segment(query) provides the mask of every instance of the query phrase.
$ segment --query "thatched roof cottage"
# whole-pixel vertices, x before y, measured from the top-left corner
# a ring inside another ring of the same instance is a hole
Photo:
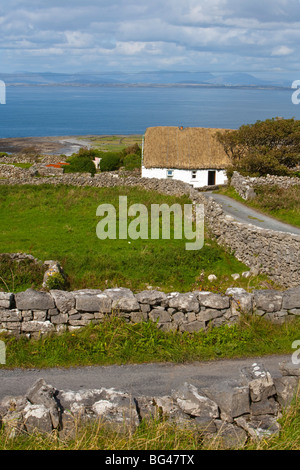
[[[143,177],[164,179],[165,178],[171,178],[183,181],[193,185],[195,188],[200,187],[224,184],[226,181],[226,168],[229,164],[229,160],[222,146],[217,140],[215,136],[217,131],[224,132],[225,129],[170,127],[153,127],[147,129],[143,142],[142,173]]]

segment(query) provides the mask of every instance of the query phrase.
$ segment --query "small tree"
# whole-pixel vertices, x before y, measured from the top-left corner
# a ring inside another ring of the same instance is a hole
[[[100,166],[100,170],[103,171],[114,171],[118,170],[121,166],[122,163],[121,158],[121,153],[108,152],[104,152],[99,156],[101,157]]]
[[[70,164],[64,167],[64,173],[90,173],[94,176],[96,172],[96,168],[92,160],[88,157],[80,156],[77,155],[70,157],[67,162]]]
[[[256,175],[264,175],[268,173],[279,175],[285,175],[290,174],[291,169],[300,164],[300,121],[293,119],[272,118],[265,121],[258,121],[254,124],[241,126],[238,130],[226,131],[223,133],[217,133],[217,138],[222,145],[232,164],[231,171],[236,170],[244,173]]]
[[[125,170],[130,171],[131,171],[138,168],[138,169],[141,168],[141,156],[136,154],[129,154],[123,159],[123,163]]]

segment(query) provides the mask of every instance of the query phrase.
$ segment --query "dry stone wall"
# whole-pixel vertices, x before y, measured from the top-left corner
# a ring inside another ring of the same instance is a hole
[[[219,204],[218,204],[210,197],[205,203],[205,209],[206,221],[212,235],[216,237],[219,244],[228,248],[234,255],[239,260],[259,273],[265,274],[278,284],[287,287],[292,287],[300,285],[300,236],[282,232],[278,232],[257,227],[253,225],[240,223],[234,220],[233,217],[226,215]]]
[[[157,290],[147,290],[134,294],[131,290],[124,288],[107,289],[103,291],[95,289],[85,289],[71,292],[58,290],[38,291],[31,289],[16,294],[10,293],[0,293],[0,332],[11,334],[15,336],[25,335],[29,337],[38,337],[44,334],[74,330],[85,326],[90,323],[99,324],[112,315],[121,316],[126,322],[133,323],[151,321],[156,323],[158,328],[164,331],[195,332],[209,328],[224,325],[231,325],[239,321],[242,312],[262,316],[273,322],[282,323],[300,316],[300,287],[284,291],[268,290],[257,290],[250,293],[240,288],[234,288],[228,289],[225,295],[201,291],[195,291],[184,294],[177,292],[167,294]]]
[[[79,425],[95,422],[119,431],[135,431],[142,421],[164,419],[181,429],[197,432],[201,435],[204,442],[209,445],[212,440],[218,441],[220,448],[227,449],[241,448],[250,439],[258,441],[279,434],[281,429],[278,419],[282,416],[283,410],[290,406],[299,389],[299,367],[289,363],[280,364],[281,377],[273,377],[263,364],[254,363],[240,370],[240,378],[236,380],[217,382],[205,388],[198,388],[190,383],[184,383],[177,389],[165,396],[135,396],[126,392],[104,388],[74,391],[70,390],[58,390],[43,379],[37,380],[23,397],[7,396],[0,403],[0,426],[4,425],[9,437],[14,437],[22,433],[31,434],[36,432],[43,433],[52,433],[55,429],[60,439],[74,438]]]
[[[243,176],[237,172],[234,172],[230,182],[231,185],[243,199],[247,200],[255,197],[255,186],[277,186],[286,189],[292,186],[300,185],[300,178],[294,177],[277,176],[273,175],[268,175],[265,177],[249,177]]]

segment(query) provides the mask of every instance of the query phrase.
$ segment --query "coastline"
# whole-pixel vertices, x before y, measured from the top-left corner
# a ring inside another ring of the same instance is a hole
[[[34,147],[39,154],[55,155],[59,155],[63,154],[69,156],[76,152],[81,148],[92,148],[93,144],[93,140],[107,137],[104,135],[89,135],[85,136],[60,136],[38,137],[7,138],[0,138],[0,152],[15,153],[22,153],[27,148]]]

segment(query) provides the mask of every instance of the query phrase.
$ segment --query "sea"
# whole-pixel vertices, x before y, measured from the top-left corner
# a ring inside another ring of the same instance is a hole
[[[276,117],[300,119],[300,105],[293,104],[292,95],[295,90],[289,89],[281,89],[207,88],[189,86],[183,87],[127,86],[120,87],[108,86],[6,86],[6,104],[0,104],[0,138],[59,136],[106,135],[121,135],[144,134],[148,127],[165,126],[203,127],[237,129],[242,125]]]

